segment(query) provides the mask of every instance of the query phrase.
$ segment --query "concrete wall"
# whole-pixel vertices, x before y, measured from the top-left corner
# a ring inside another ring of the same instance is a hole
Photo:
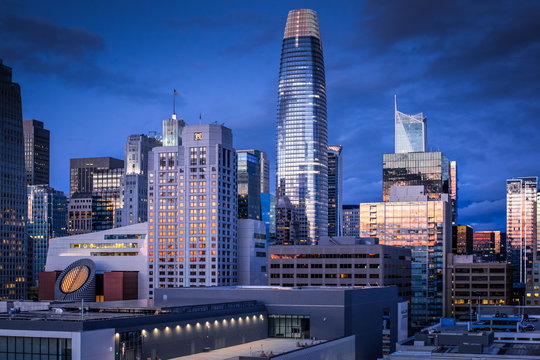
[[[80,333],[80,360],[110,360],[114,359],[114,329],[103,329],[101,330],[87,331]],[[77,360],[74,356],[72,360]],[[75,346],[73,346],[74,350],[75,352]]]

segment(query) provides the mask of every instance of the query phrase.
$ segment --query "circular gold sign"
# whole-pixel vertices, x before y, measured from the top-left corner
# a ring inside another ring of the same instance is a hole
[[[68,271],[65,276],[64,276],[60,285],[61,292],[68,294],[73,292],[77,290],[83,286],[90,274],[90,270],[87,266],[81,265]]]

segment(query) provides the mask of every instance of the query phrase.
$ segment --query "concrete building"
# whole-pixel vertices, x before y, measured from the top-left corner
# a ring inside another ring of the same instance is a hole
[[[0,299],[18,299],[26,297],[29,280],[32,271],[28,256],[29,246],[29,241],[25,232],[25,221],[27,209],[26,183],[25,172],[25,157],[20,85],[12,81],[12,69],[2,63],[0,58],[0,139],[0,179],[0,216],[1,220],[0,225]]]
[[[238,285],[267,285],[267,240],[265,223],[261,221],[252,219],[238,219]]]
[[[504,262],[506,259],[506,254],[504,250],[506,241],[506,233],[498,231],[475,231],[473,235],[473,252],[476,256],[484,261],[499,262]]]
[[[328,146],[328,236],[342,236],[343,221],[342,206],[343,199],[342,190],[343,175],[342,174],[343,170],[342,159],[342,146]]]
[[[33,243],[32,248],[32,264],[33,268],[32,285],[36,286],[38,278],[38,273],[45,270],[46,259],[49,245],[49,241],[51,238],[67,236],[67,199],[64,193],[46,185],[32,185],[27,187],[28,193],[28,204],[27,231]]]
[[[399,320],[398,311],[398,297],[396,287],[359,288],[322,287],[296,288],[262,287],[219,287],[215,288],[168,288],[156,289],[154,301],[156,306],[167,307],[187,301],[203,304],[209,301],[226,303],[250,300],[262,303],[266,308],[268,320],[267,326],[269,338],[318,339],[331,340],[354,335],[356,352],[355,359],[376,359],[381,357],[383,353],[393,351],[398,337]]]
[[[151,149],[157,146],[161,146],[161,142],[157,138],[153,138],[145,135],[130,135],[127,139],[125,146],[125,164],[122,194],[123,198],[120,202],[123,206],[119,215],[121,216],[121,226],[125,226],[138,223],[147,222],[148,218],[148,171],[149,153]]]
[[[411,249],[375,244],[365,244],[359,237],[343,238],[335,238],[329,237],[320,239],[318,246],[270,246],[269,250],[268,271],[268,285],[288,287],[319,286],[397,286],[399,297],[405,300],[410,300],[411,294]]]
[[[468,255],[473,254],[474,231],[472,227],[468,225],[452,225],[452,253],[460,255]]]
[[[25,159],[26,177],[27,185],[50,184],[49,178],[50,176],[50,134],[49,130],[45,129],[43,122],[32,119],[27,120],[23,120],[24,145],[25,149]]]
[[[148,223],[142,223],[104,231],[87,233],[59,238],[53,238],[49,240],[49,247],[45,269],[48,272],[61,272],[74,262],[83,259],[90,259],[95,263],[97,275],[107,272],[138,272],[138,299],[146,299],[148,295]],[[57,280],[55,274],[53,283]]]
[[[87,233],[92,231],[92,221],[93,199],[92,194],[80,193],[75,193],[69,198],[68,204],[67,231],[69,235],[73,235]]]
[[[236,157],[231,130],[220,124],[186,126],[182,133],[182,146],[166,146],[153,148],[150,156],[149,171],[149,255],[148,260],[149,280],[149,296],[153,297],[154,289],[167,287],[236,285],[238,278],[238,253]]]
[[[343,236],[359,236],[360,232],[360,209],[359,205],[342,205],[343,213]]]
[[[437,322],[444,312],[446,254],[451,253],[451,211],[448,195],[444,194],[440,200],[429,199],[422,186],[406,186],[404,187],[392,187],[392,194],[388,202],[360,204],[360,236],[379,238],[380,244],[407,248],[411,250],[412,258],[412,277],[411,320],[413,327],[423,327]]]
[[[447,263],[447,268],[446,285],[448,289],[445,301],[447,302],[445,316],[463,320],[470,320],[473,313],[476,312],[479,306],[488,305],[507,305],[512,303],[512,265],[505,263],[483,262],[476,262],[473,255],[460,255],[450,254]]]

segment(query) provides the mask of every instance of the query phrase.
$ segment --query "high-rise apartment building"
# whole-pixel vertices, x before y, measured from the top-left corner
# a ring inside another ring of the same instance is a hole
[[[328,149],[328,236],[342,236],[342,220],[343,222],[342,206],[342,146],[329,146]]]
[[[441,199],[430,199],[419,185],[411,187],[392,187],[392,194],[388,202],[360,204],[360,237],[378,237],[381,245],[388,245],[409,248],[412,254],[412,279],[411,283],[412,291],[410,314],[413,326],[422,326],[438,322],[443,313],[445,293],[445,283],[444,274],[446,254],[451,253],[451,207],[447,195],[443,195]]]
[[[145,135],[130,135],[127,139],[125,147],[125,161],[123,189],[122,193],[123,197],[122,203],[123,207],[120,214],[122,218],[121,223],[122,226],[144,222],[148,220],[148,163],[149,153],[155,146],[161,146],[161,142],[157,138],[153,138]]]
[[[28,193],[28,207],[27,230],[33,244],[33,252],[32,257],[33,269],[32,284],[36,285],[38,278],[39,271],[45,271],[45,267],[49,241],[52,238],[67,236],[67,199],[64,193],[46,185],[32,185],[27,187]]]
[[[238,274],[237,261],[238,253],[236,157],[231,129],[220,125],[211,124],[186,126],[182,132],[182,145],[154,147],[150,154],[148,195],[149,203],[148,267],[149,273],[149,297],[154,298],[154,289],[170,287],[211,286],[233,285],[237,282]]]
[[[238,202],[238,219],[250,219],[261,220],[261,175],[260,166],[261,168],[260,158],[248,150],[237,150],[237,162]]]
[[[359,236],[360,232],[360,217],[359,212],[360,208],[359,205],[342,205],[343,213],[343,236]]]
[[[109,157],[99,157],[95,158],[84,158],[70,159],[70,195],[72,195],[76,192],[83,193],[93,193],[93,175],[97,170],[120,169],[124,169],[124,161],[122,160]]]
[[[324,64],[321,40],[316,13],[308,9],[289,11],[282,46],[278,92],[276,163],[276,197],[287,196],[291,203],[296,209],[296,219],[297,225],[296,242],[300,244],[315,244],[320,236],[326,236],[328,231],[327,116],[326,94]]]
[[[535,259],[537,238],[537,203],[538,181],[538,177],[520,177],[522,178],[508,179],[506,184],[507,196],[507,203],[506,207],[507,217],[507,254],[508,260],[513,266],[515,287],[521,288],[526,287],[528,289],[533,287],[533,263]]]
[[[474,232],[472,227],[468,225],[452,225],[452,253],[460,255],[469,255],[473,253],[473,242]]]
[[[427,149],[427,128],[426,117],[421,113],[414,115],[408,115],[398,111],[397,108],[397,102],[395,102],[395,153],[425,152]]]
[[[0,299],[20,299],[26,297],[28,285],[29,271],[27,266],[28,260],[28,241],[25,231],[25,221],[27,204],[26,189],[24,143],[20,86],[12,81],[12,69],[0,61],[0,196],[0,252]]]
[[[27,120],[23,120],[23,129],[24,137],[25,157],[26,179],[28,185],[49,184],[50,170],[50,134],[49,130],[45,129],[43,122],[32,119]]]

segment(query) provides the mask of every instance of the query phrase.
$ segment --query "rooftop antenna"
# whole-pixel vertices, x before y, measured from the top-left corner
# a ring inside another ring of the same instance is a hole
[[[202,118],[202,114],[200,112],[199,121],[199,125],[201,125]]]
[[[175,102],[177,95],[178,97],[178,91],[177,93],[176,89],[173,89],[173,114],[177,115],[176,114],[175,109]]]
[[[397,112],[397,96],[398,95],[394,94],[395,109],[395,112]]]

